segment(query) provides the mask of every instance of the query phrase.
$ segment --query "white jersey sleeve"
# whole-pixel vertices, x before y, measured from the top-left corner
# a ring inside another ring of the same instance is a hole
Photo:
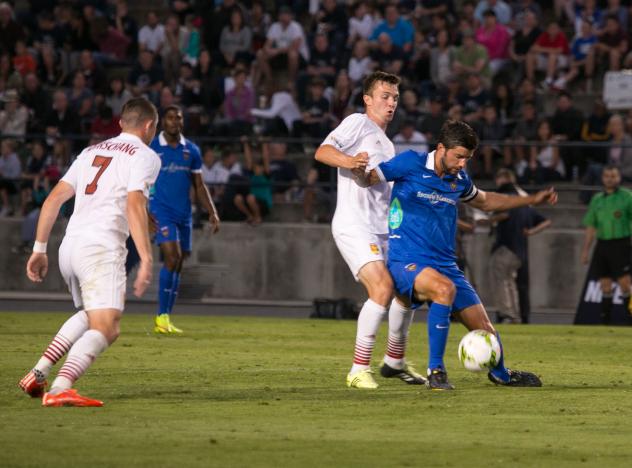
[[[146,152],[142,152],[133,161],[130,168],[130,175],[127,186],[127,192],[137,191],[141,191],[146,198],[149,198],[150,190],[158,176],[161,165],[160,159],[157,155]]]
[[[321,145],[330,145],[342,152],[346,153],[355,146],[359,138],[359,134],[362,130],[365,124],[364,114],[355,113],[350,115],[343,120],[338,127],[333,130],[325,139]]]

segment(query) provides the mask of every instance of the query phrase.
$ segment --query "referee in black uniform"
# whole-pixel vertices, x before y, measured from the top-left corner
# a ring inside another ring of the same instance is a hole
[[[583,222],[586,227],[582,255],[582,263],[587,264],[589,259],[589,254],[593,239],[597,236],[597,243],[593,256],[594,273],[600,278],[602,293],[602,310],[601,317],[602,323],[606,324],[610,322],[613,294],[613,278],[619,284],[626,309],[630,311],[631,261],[632,252],[631,243],[632,201],[632,192],[624,188],[620,187],[621,177],[619,169],[615,166],[605,166],[602,175],[602,182],[605,190],[593,196]]]

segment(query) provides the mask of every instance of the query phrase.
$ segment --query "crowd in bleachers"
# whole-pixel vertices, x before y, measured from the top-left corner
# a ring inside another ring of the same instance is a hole
[[[612,115],[598,97],[604,73],[632,66],[630,1],[558,0],[551,2],[484,0],[351,1],[181,0],[146,3],[156,10],[137,10],[125,0],[34,0],[0,4],[0,132],[2,139],[0,166],[0,215],[27,214],[40,205],[43,198],[84,144],[117,134],[120,108],[131,96],[146,95],[160,109],[178,103],[185,112],[185,134],[203,147],[205,179],[228,219],[246,219],[258,224],[262,215],[254,212],[253,197],[261,212],[271,211],[273,203],[304,200],[304,217],[314,219],[317,200],[330,197],[322,189],[333,180],[329,170],[311,163],[298,165],[287,153],[308,154],[346,115],[363,110],[361,80],[375,68],[402,76],[400,106],[387,132],[399,149],[413,147],[423,151],[432,146],[443,121],[450,118],[467,120],[485,141],[470,169],[477,177],[490,177],[497,166],[514,167],[521,181],[539,183],[583,177],[590,182],[604,163],[619,164],[625,177],[632,181],[632,113]],[[595,96],[593,109],[578,109],[572,97],[577,93]],[[610,147],[559,146],[559,141],[612,142]],[[553,112],[546,103],[555,101]]]

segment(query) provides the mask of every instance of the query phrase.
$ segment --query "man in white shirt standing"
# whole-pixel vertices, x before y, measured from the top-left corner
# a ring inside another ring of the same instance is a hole
[[[140,257],[140,264],[134,284],[134,295],[141,297],[151,281],[153,260],[148,228],[147,202],[150,190],[160,171],[160,159],[148,146],[155,134],[158,117],[156,109],[146,98],[133,98],[123,108],[120,123],[123,132],[117,137],[98,143],[83,150],[47,198],[41,210],[33,252],[26,266],[28,278],[34,282],[43,282],[48,269],[47,242],[61,206],[75,195],[75,206],[59,250],[59,268],[79,311],[64,323],[35,366],[18,384],[31,397],[42,397],[42,406],[102,406],[103,402],[79,395],[72,387],[75,381],[81,377],[96,358],[115,341],[119,333],[119,324],[124,307],[126,279],[125,268],[126,251],[125,244],[130,232]],[[46,394],[46,379],[53,367],[68,352],[68,356],[52,385]]]
[[[159,19],[157,15],[154,11],[147,12],[147,23],[138,31],[138,39],[139,51],[143,51],[148,50],[156,55],[161,53],[166,42],[166,38],[164,26],[159,23]]]
[[[363,95],[366,113],[356,113],[345,118],[337,128],[331,132],[315,153],[316,160],[338,169],[337,205],[332,224],[332,232],[337,246],[355,278],[367,289],[368,297],[359,315],[353,364],[346,380],[347,386],[365,389],[374,389],[378,387],[370,367],[370,361],[380,323],[386,314],[389,303],[389,332],[387,350],[380,372],[383,377],[396,377],[409,384],[425,384],[427,380],[406,363],[404,357],[409,329],[414,312],[393,298],[393,282],[385,264],[388,239],[388,215],[391,191],[391,184],[379,184],[364,192],[354,181],[352,170],[357,168],[372,169],[381,162],[389,160],[395,155],[394,145],[385,134],[385,129],[394,116],[399,97],[398,85],[400,81],[397,76],[376,70],[366,78],[363,85]]]
[[[403,124],[398,134],[393,137],[393,141],[395,148],[395,153],[398,154],[409,149],[412,149],[420,153],[429,151],[427,141],[424,135],[415,129],[415,122],[412,120],[406,120]]]

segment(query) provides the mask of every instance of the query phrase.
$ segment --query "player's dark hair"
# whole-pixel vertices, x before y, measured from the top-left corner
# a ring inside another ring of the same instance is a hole
[[[154,122],[158,120],[158,113],[156,107],[147,99],[143,97],[136,98],[133,98],[126,102],[123,107],[121,113],[121,120],[125,125],[136,128],[136,127],[140,127],[148,121],[152,121]]]
[[[168,112],[173,111],[178,112],[182,114],[183,112],[181,107],[177,105],[173,104],[169,105],[163,109],[162,115],[163,119],[164,117]]]
[[[620,171],[619,167],[613,164],[609,164],[605,166],[604,165],[603,172],[607,171],[616,170],[617,172],[621,172]]]
[[[371,95],[374,88],[378,82],[384,82],[396,86],[400,85],[400,78],[393,74],[388,73],[381,71],[374,71],[364,79],[363,84],[363,95]]]
[[[448,120],[443,124],[438,137],[438,143],[442,143],[445,148],[448,149],[454,148],[460,146],[470,150],[474,150],[478,147],[479,139],[474,130],[466,123],[462,121],[452,120]]]

